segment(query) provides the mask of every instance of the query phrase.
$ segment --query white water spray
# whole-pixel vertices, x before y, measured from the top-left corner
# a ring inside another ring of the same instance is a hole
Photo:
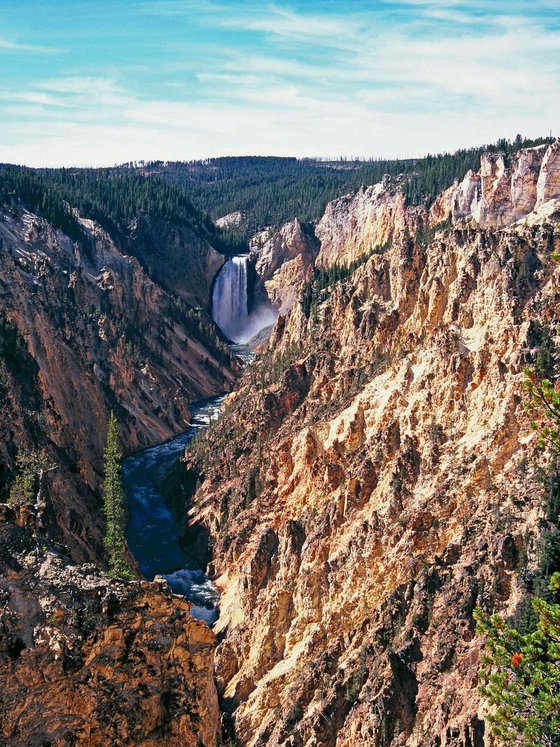
[[[214,320],[226,336],[235,343],[246,343],[259,332],[276,321],[277,313],[272,307],[262,306],[253,310],[249,315],[248,306],[247,281],[248,277],[248,256],[234,256],[226,262],[219,273],[214,286],[212,302],[212,315]]]

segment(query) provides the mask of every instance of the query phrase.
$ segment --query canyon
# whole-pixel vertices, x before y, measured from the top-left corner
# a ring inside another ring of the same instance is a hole
[[[523,368],[541,365],[540,375],[555,376],[555,359],[541,354],[557,346],[560,315],[559,268],[552,255],[560,251],[560,140],[509,154],[485,153],[478,173],[471,171],[437,196],[429,207],[409,205],[398,180],[387,179],[329,202],[314,227],[296,219],[257,235],[242,259],[217,253],[208,237],[189,227],[164,225],[142,214],[131,222],[127,253],[107,228],[78,212],[81,227],[94,242],[89,252],[22,203],[13,202],[0,219],[0,297],[19,357],[5,369],[1,479],[5,495],[18,450],[42,445],[57,468],[48,476],[48,503],[39,528],[28,513],[1,504],[0,744],[275,745],[326,747],[482,747],[493,744],[477,677],[483,646],[471,616],[476,606],[515,617],[528,599],[546,522],[540,455],[523,402]],[[229,390],[221,415],[187,447],[180,469],[186,497],[181,516],[186,537],[203,528],[211,558],[207,571],[221,595],[218,620],[212,630],[190,615],[191,605],[163,580],[123,582],[103,574],[102,518],[99,497],[106,418],[115,409],[126,454],[172,437],[188,426],[192,402]],[[259,338],[255,360],[243,369],[226,344],[228,314],[244,318],[263,306],[275,320],[268,342]],[[223,336],[209,331],[212,298],[224,311]]]
[[[187,600],[172,594],[165,581],[123,583],[105,576],[104,521],[100,491],[107,418],[112,409],[118,418],[122,448],[128,453],[174,436],[191,422],[190,403],[231,388],[240,365],[218,334],[206,310],[213,279],[225,260],[203,237],[184,225],[168,222],[165,227],[144,215],[131,223],[128,245],[135,255],[122,250],[123,237],[75,211],[81,230],[77,241],[14,197],[0,211],[0,348],[2,356],[0,387],[5,404],[0,415],[0,489],[5,500],[15,473],[17,454],[43,449],[49,465],[41,486],[43,506],[0,506],[0,741],[2,745],[136,744],[141,745],[216,744],[220,717],[213,675],[214,636],[205,624],[192,618]],[[156,251],[155,237],[164,244]]]

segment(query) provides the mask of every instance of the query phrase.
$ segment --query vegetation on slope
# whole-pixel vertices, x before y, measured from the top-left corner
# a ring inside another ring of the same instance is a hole
[[[531,427],[538,432],[539,447],[549,450],[547,519],[553,528],[544,534],[539,567],[532,585],[538,595],[531,599],[533,615],[514,620],[514,625],[509,624],[499,615],[487,616],[480,609],[475,612],[479,634],[486,634],[488,654],[483,659],[481,674],[483,684],[481,690],[494,710],[488,717],[494,734],[508,744],[519,744],[528,747],[552,747],[560,742],[560,531],[558,477],[558,463],[560,456],[560,393],[549,379],[538,380],[534,371],[527,370],[525,388],[528,394],[528,407],[534,417]]]
[[[78,220],[78,215],[94,220],[108,232],[115,243],[123,252],[136,256],[150,277],[175,296],[174,288],[169,287],[165,265],[173,262],[174,246],[165,247],[163,237],[160,245],[155,246],[148,231],[142,231],[139,242],[131,240],[131,224],[140,217],[162,225],[188,228],[199,238],[223,248],[211,221],[203,216],[192,204],[183,191],[161,180],[155,179],[148,180],[137,174],[116,169],[75,169],[37,170],[9,166],[0,168],[0,205],[9,209],[13,204],[21,202],[30,210],[41,216],[80,245],[86,257],[94,259],[97,241]],[[175,298],[174,314],[201,343],[222,363],[227,365],[230,361],[229,349],[204,310],[194,308],[181,299]],[[134,325],[123,323],[127,326],[132,344],[136,344]],[[181,273],[188,274],[189,267],[182,267]]]
[[[124,497],[121,473],[121,462],[122,456],[119,445],[118,424],[113,411],[111,411],[108,424],[108,429],[104,454],[104,471],[105,475],[103,486],[104,510],[106,525],[104,540],[110,573],[113,577],[130,578],[130,573],[125,557],[126,540],[124,530]]]
[[[0,204],[9,205],[12,199],[21,199],[32,211],[37,211],[56,227],[77,241],[83,237],[83,230],[75,216],[73,208],[77,209],[80,215],[96,221],[111,234],[115,241],[122,247],[126,246],[130,223],[140,215],[145,215],[171,223],[189,227],[204,238],[215,238],[215,230],[211,221],[196,209],[183,191],[160,179],[146,180],[140,175],[119,169],[61,169],[35,170],[10,166],[0,168]]]
[[[140,173],[162,178],[185,189],[195,205],[210,215],[213,220],[235,211],[241,211],[246,217],[241,227],[228,229],[224,234],[233,247],[236,241],[241,243],[261,227],[270,226],[278,227],[297,216],[304,223],[318,221],[328,202],[342,195],[381,181],[385,175],[402,184],[407,203],[429,205],[439,193],[451,185],[455,179],[461,179],[469,169],[476,171],[480,168],[480,155],[486,151],[511,154],[523,148],[553,141],[549,138],[526,139],[519,135],[512,141],[502,139],[494,144],[435,155],[429,155],[424,158],[359,161],[340,160],[336,161],[271,157],[229,157],[190,162],[153,162],[139,166]]]

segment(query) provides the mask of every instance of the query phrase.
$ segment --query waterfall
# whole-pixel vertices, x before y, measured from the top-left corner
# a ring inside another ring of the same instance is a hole
[[[278,316],[277,312],[270,303],[262,303],[257,307],[248,312],[248,256],[233,256],[225,263],[217,276],[212,297],[212,315],[215,322],[229,339],[235,343],[244,343],[248,342],[263,329],[274,324]]]
[[[212,306],[212,314],[215,321],[227,337],[235,342],[241,342],[243,337],[243,330],[247,326],[248,318],[247,279],[247,264],[248,260],[246,256],[236,256],[229,259],[222,268],[216,280],[213,293]]]

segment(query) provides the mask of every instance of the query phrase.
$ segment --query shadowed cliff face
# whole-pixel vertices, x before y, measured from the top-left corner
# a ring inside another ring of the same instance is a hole
[[[189,462],[202,465],[205,478],[197,494],[194,520],[206,522],[213,537],[216,583],[223,590],[216,677],[225,708],[233,714],[238,745],[365,745],[413,747],[480,747],[490,743],[476,680],[482,642],[475,636],[472,612],[476,605],[513,614],[527,593],[520,569],[537,561],[543,495],[530,464],[535,451],[522,403],[522,369],[534,361],[541,340],[555,334],[560,315],[559,269],[550,256],[560,248],[554,145],[537,153],[521,153],[509,172],[511,219],[505,221],[502,196],[495,202],[487,189],[484,221],[470,212],[461,218],[450,209],[463,187],[441,197],[430,212],[405,207],[401,196],[376,186],[330,204],[316,231],[322,243],[318,261],[326,266],[365,259],[349,278],[320,291],[317,312],[306,316],[300,302],[278,323],[269,347],[226,403],[224,417],[196,444]],[[518,182],[526,162],[530,184],[549,184],[529,198]]]
[[[164,288],[172,291],[192,305],[208,308],[212,284],[215,277],[225,260],[224,256],[215,251],[206,239],[200,237],[190,228],[172,224],[146,216],[140,216],[131,224],[129,242],[133,252],[153,279]]]
[[[43,486],[46,507],[37,522],[28,507],[18,510],[0,504],[0,745],[118,745],[216,745],[220,721],[213,671],[215,636],[206,626],[190,617],[188,602],[158,583],[111,581],[92,564],[76,566],[53,540],[66,544],[74,560],[104,563],[102,512],[98,489],[102,476],[102,453],[109,410],[117,414],[123,448],[128,451],[163,440],[183,430],[190,420],[189,402],[231,387],[236,368],[225,345],[214,336],[210,319],[162,289],[148,277],[137,260],[117,250],[111,236],[90,220],[81,221],[96,246],[87,253],[37,215],[19,206],[0,212],[0,390],[4,405],[0,413],[0,489],[5,497],[18,450],[44,447],[54,469],[47,473]],[[146,241],[146,226],[132,238],[142,261],[178,251],[183,261],[192,260],[190,284],[185,284],[189,267],[167,268],[185,298],[206,306],[218,255],[199,239],[189,247],[175,245],[189,238],[187,229],[159,231],[160,252]]]
[[[188,402],[228,389],[234,378],[228,348],[205,332],[212,329],[209,318],[168,294],[147,277],[137,260],[119,253],[110,236],[90,220],[81,221],[91,237],[95,236],[95,248],[87,255],[60,231],[55,231],[46,221],[18,206],[2,213],[0,225],[0,303],[32,364],[25,375],[9,369],[1,382],[5,404],[0,419],[2,438],[0,451],[3,468],[1,488],[8,482],[16,450],[40,446],[46,447],[56,469],[48,478],[48,505],[45,517],[47,533],[67,545],[77,560],[102,558],[100,504],[94,493],[100,485],[106,422],[110,409],[115,409],[125,452],[165,439],[183,430],[189,420]],[[202,266],[206,260],[196,254],[206,250],[199,245],[193,247],[193,262]],[[213,276],[207,276],[208,290]],[[192,294],[204,292],[199,286]],[[209,259],[210,272],[215,271]]]

